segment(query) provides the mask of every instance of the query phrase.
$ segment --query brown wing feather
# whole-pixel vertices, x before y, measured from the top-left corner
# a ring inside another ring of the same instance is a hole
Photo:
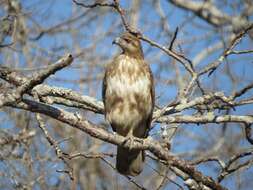
[[[110,74],[112,74],[113,64],[114,63],[109,63],[111,64],[107,65],[103,79],[102,88],[102,97],[104,105],[104,114],[106,118],[107,110],[107,106],[106,101],[107,103],[106,99],[107,99],[106,95],[107,85],[107,79]],[[111,123],[112,130],[115,132],[116,132],[116,127]]]
[[[107,68],[106,70],[103,78],[102,89],[102,97],[104,105],[104,110],[106,106],[105,107],[106,101],[105,100],[105,96],[107,85]],[[106,113],[105,109],[104,112]]]
[[[146,133],[145,138],[147,137],[150,129],[153,116],[153,112],[155,104],[155,93],[154,82],[153,75],[151,69],[147,63],[145,63],[145,68],[146,70],[149,74],[150,79],[151,83],[150,90],[151,98],[152,110],[147,120],[147,129]]]

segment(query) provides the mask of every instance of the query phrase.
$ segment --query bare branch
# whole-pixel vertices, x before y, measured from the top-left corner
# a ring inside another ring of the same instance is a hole
[[[252,83],[248,85],[236,92],[232,95],[233,100],[234,99],[239,97],[245,94],[247,91],[252,89],[253,87],[253,83]]]
[[[230,45],[229,46],[223,53],[219,58],[218,60],[210,64],[203,69],[198,73],[198,75],[202,75],[208,72],[209,72],[209,76],[214,72],[225,59],[228,55],[230,55],[233,50],[233,49],[241,40],[244,36],[246,34],[253,28],[253,24],[252,24],[249,26],[244,30],[235,36],[236,37],[232,40]]]
[[[212,1],[207,1],[199,2],[188,0],[168,0],[168,1],[177,6],[184,9],[188,10],[192,12],[196,15],[201,18],[205,21],[217,27],[220,26],[224,26],[227,24],[231,24],[232,28],[233,31],[236,32],[240,31],[245,28],[252,23],[250,23],[247,19],[240,16],[234,16],[232,17],[223,12],[216,7]]]
[[[72,56],[71,55],[67,55],[61,59],[56,63],[51,65],[46,69],[42,71],[41,71],[28,79],[28,81],[23,84],[19,87],[11,92],[3,94],[4,93],[0,94],[0,107],[9,104],[13,102],[19,101],[22,96],[26,91],[30,90],[35,86],[41,83],[47,78],[51,75],[55,73],[57,71],[69,65],[73,60]],[[0,71],[4,71],[6,69],[2,67]]]
[[[93,137],[98,138],[102,140],[116,145],[120,145],[129,148],[130,146],[130,142],[127,142],[125,137],[115,134],[111,134],[109,133],[99,126],[93,124],[89,121],[83,118],[79,117],[74,114],[48,105],[33,101],[24,99],[22,103],[18,104],[13,104],[12,106],[22,109],[28,110],[30,111],[44,114],[68,124],[73,127],[78,129],[92,136]],[[191,176],[195,180],[202,183],[207,186],[213,189],[221,190],[226,189],[219,184],[215,182],[212,178],[204,176],[204,175],[188,164],[184,161],[177,158],[169,154],[168,151],[163,149],[159,143],[153,140],[149,139],[142,139],[134,138],[134,141],[131,145],[131,149],[138,149],[145,150],[145,149],[150,151],[159,158],[166,161],[170,166],[174,166]]]
[[[209,115],[199,116],[177,115],[173,116],[163,116],[158,119],[157,118],[157,122],[166,123],[193,123],[197,124],[216,123],[227,123],[225,122],[241,123],[252,124],[253,122],[253,116],[249,115],[248,116],[228,115],[221,115],[219,116],[212,114]]]
[[[115,5],[114,3],[106,3],[96,2],[92,4],[88,5],[77,1],[78,0],[72,0],[76,5],[81,6],[85,8],[94,8],[98,6],[107,7],[113,7],[114,9]]]

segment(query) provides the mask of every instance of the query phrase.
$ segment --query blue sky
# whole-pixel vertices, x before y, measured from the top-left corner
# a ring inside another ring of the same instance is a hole
[[[252,72],[253,74],[253,54],[246,55],[232,55],[209,78],[205,75],[200,79],[204,87],[210,91],[222,91],[228,96],[234,89],[239,89],[253,81]],[[32,16],[34,20],[29,20],[28,26],[33,25],[35,21],[39,23],[42,28],[49,28],[67,19],[72,15],[74,10],[82,13],[82,9],[78,8],[69,0],[50,0],[42,1],[38,0],[30,1],[24,0],[21,1],[25,11]],[[179,26],[178,40],[202,36],[206,35],[212,27],[200,19],[194,17],[194,22],[187,22],[182,25],[186,17],[191,17],[193,15],[172,6],[164,0],[161,5],[166,15],[169,15],[167,21],[172,32]],[[143,3],[140,13],[140,18],[139,29],[149,38],[166,46],[170,43],[170,39],[166,33],[155,25],[159,22],[159,17],[155,11],[150,11],[152,8],[150,3]],[[48,50],[53,51],[53,48],[58,48],[64,45],[68,47],[55,52],[54,56],[47,58],[52,62],[56,61],[59,57],[66,53],[75,53],[74,46],[76,42],[71,37],[69,34],[63,33],[56,36],[44,35],[35,43],[41,48]],[[173,69],[171,58],[163,53],[160,59],[161,65],[151,62],[154,56],[162,51],[152,47],[150,52],[145,55],[147,61],[150,62],[153,72],[156,73],[163,66],[164,70],[160,73],[160,77],[166,79],[174,79],[176,75]],[[186,53],[188,58],[192,60],[198,53],[206,47],[220,41],[222,36],[213,34],[209,40],[200,40],[194,43],[185,45],[181,47]],[[104,64],[114,55],[120,50],[111,44],[114,37],[123,31],[122,25],[113,34],[100,41],[97,45],[96,53],[108,56]],[[83,94],[89,94],[90,91],[95,91],[95,96],[101,100],[101,80],[95,86],[84,86],[82,90],[76,84],[65,82],[61,82],[50,79],[46,81],[49,84],[61,87],[70,88]],[[158,100],[157,105],[164,105],[174,100],[178,92],[178,87],[174,85],[167,85],[157,84],[156,89],[156,95],[161,96]],[[220,125],[212,124],[210,125],[182,125],[183,134],[189,132],[193,133],[202,137],[207,137],[214,130],[217,135],[220,131]],[[86,39],[87,36],[96,38],[96,31],[102,27],[97,25],[97,21],[80,28],[78,35],[82,37],[78,43],[81,48],[88,47],[94,42],[90,38]],[[74,61],[71,67],[65,69],[57,73],[52,79],[56,78],[69,79],[73,80],[80,78],[80,70],[74,66],[81,64],[82,65],[88,64],[88,59],[79,58]],[[176,154],[199,146],[198,142],[191,141],[181,134],[178,134],[173,142],[172,151]],[[112,13],[104,15],[102,19],[102,25],[106,31],[119,19],[118,15]],[[227,69],[227,63],[230,67],[233,77],[241,77],[240,84],[233,86],[229,77],[222,74],[223,70]],[[197,69],[200,69],[218,58],[223,51],[220,50],[205,59],[198,65]],[[238,50],[253,49],[252,41],[246,36],[236,48]],[[253,114],[253,105],[248,105],[236,109],[236,111],[232,111],[233,114]],[[6,121],[1,124],[5,130],[15,132],[14,124],[9,121]],[[214,171],[208,167],[212,164],[200,166],[199,169],[210,176],[214,175]],[[22,53],[17,53],[20,61],[18,67],[26,67],[26,59]],[[237,133],[242,133],[241,128],[235,125],[230,125],[230,130],[232,134]],[[33,49],[31,51],[32,55],[46,56],[50,55]],[[92,74],[94,75],[103,73],[103,68],[97,68]],[[228,178],[228,187],[234,188],[233,178]],[[124,8],[129,9],[129,1],[121,1]],[[145,53],[150,48],[149,44],[142,42]],[[0,53],[0,64],[4,64],[5,57]],[[230,8],[224,8],[227,14],[234,14]],[[83,75],[90,74],[90,70],[86,70],[83,66]],[[148,20],[155,27],[149,26],[143,22]],[[78,24],[72,24],[73,30],[78,30]],[[246,147],[249,144],[242,140],[241,145]],[[210,143],[215,143],[215,138],[210,138]],[[185,74],[184,68],[179,66],[181,72]],[[4,113],[0,112],[0,117],[5,117]],[[159,124],[157,127],[153,132],[159,131]],[[95,14],[100,9],[93,9]],[[206,128],[211,128],[207,134]],[[252,168],[247,173],[252,174]],[[41,66],[39,62],[35,66]],[[179,47],[175,49],[179,52]],[[215,86],[213,81],[217,81]],[[252,90],[248,95],[252,95]],[[0,169],[4,168],[0,164]],[[196,27],[197,24],[202,27]],[[243,172],[244,176],[247,172]],[[224,138],[231,138],[227,136]]]

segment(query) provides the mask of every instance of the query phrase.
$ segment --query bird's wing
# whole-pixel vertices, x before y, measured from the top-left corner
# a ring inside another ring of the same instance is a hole
[[[111,69],[112,71],[113,64],[111,63],[109,64],[108,64],[105,70],[105,73],[103,78],[102,89],[102,97],[104,105],[104,113],[106,114],[104,114],[106,118],[107,111],[106,98],[107,82],[107,80],[109,76]],[[114,132],[116,132],[116,130],[115,125],[114,127],[111,123],[111,126]]]
[[[155,88],[154,84],[153,75],[150,67],[146,62],[145,64],[145,68],[147,72],[148,74],[149,72],[149,76],[151,83],[150,90],[151,98],[152,110],[148,118],[147,123],[147,131],[145,137],[147,137],[149,132],[152,120],[154,107],[155,105]]]
[[[108,72],[106,68],[105,73],[103,78],[102,89],[102,97],[104,105],[104,110],[105,108],[105,104],[106,100],[105,102],[105,96],[107,85],[107,77],[108,73],[107,75]]]

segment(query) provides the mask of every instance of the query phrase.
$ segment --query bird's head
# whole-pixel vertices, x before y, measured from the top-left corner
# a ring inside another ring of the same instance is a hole
[[[120,37],[115,38],[115,41],[114,39],[113,44],[118,44],[116,45],[120,46],[123,51],[123,53],[128,55],[130,56],[139,57],[143,57],[143,53],[142,48],[140,41],[137,36],[128,32],[124,32]]]

